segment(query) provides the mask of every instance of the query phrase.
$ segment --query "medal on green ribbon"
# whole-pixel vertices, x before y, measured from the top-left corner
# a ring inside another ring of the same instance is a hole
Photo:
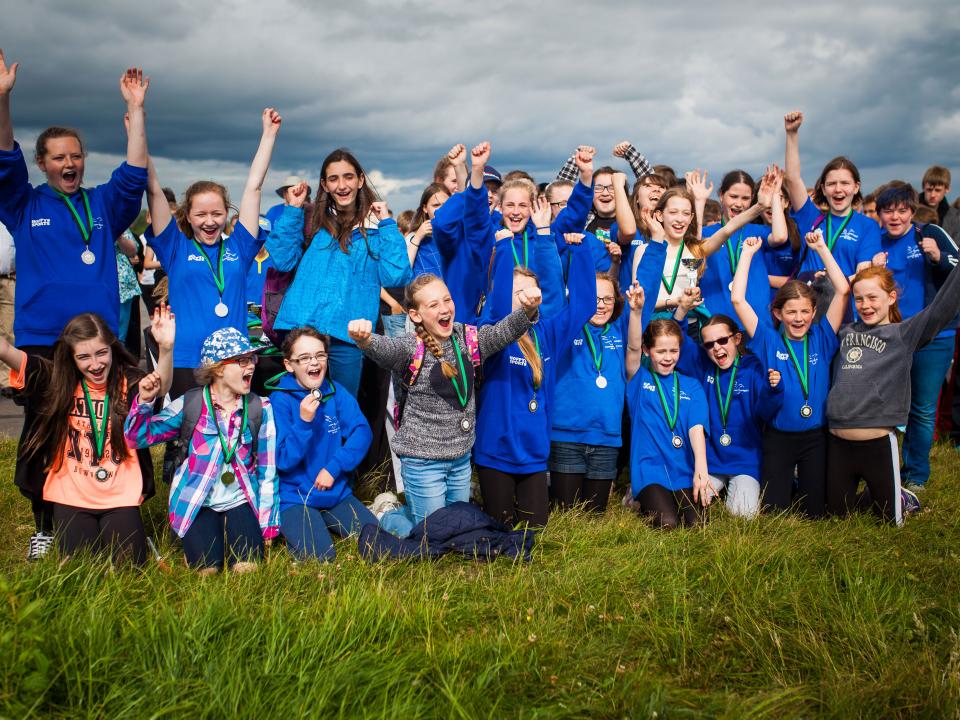
[[[783,332],[782,338],[786,346],[794,367],[800,379],[804,402],[800,409],[800,415],[804,418],[810,418],[814,412],[808,402],[809,384],[809,366],[808,343],[808,336],[806,333],[803,338],[803,362],[802,367],[793,349],[792,344]]]
[[[532,413],[536,413],[539,406],[537,398],[537,391],[540,385],[534,380],[534,391],[532,399],[528,402],[528,410]],[[530,333],[532,334],[537,355],[542,360],[542,355],[540,350],[539,339],[535,330],[531,329]]]
[[[599,389],[605,389],[609,383],[602,373],[603,351],[603,346],[602,337],[606,334],[609,329],[609,323],[605,325],[600,335],[601,337],[599,349],[598,349],[590,331],[589,323],[584,325],[584,332],[597,373],[597,377],[595,383]]]
[[[106,469],[100,466],[103,457],[106,440],[110,401],[109,393],[105,393],[103,404],[103,415],[98,425],[96,414],[86,381],[82,378],[81,383],[90,420],[94,443],[96,469],[95,474],[97,481],[103,482],[108,479],[109,473]]]
[[[850,222],[854,211],[851,209],[844,219],[842,223],[835,233],[832,232],[832,213],[828,212],[826,218],[826,223],[827,245],[831,253],[839,237]]]
[[[229,468],[239,446],[242,441],[243,435],[247,427],[248,417],[248,411],[247,396],[242,396],[242,416],[240,428],[237,440],[231,447],[228,439],[221,429],[215,408],[212,403],[209,385],[204,387],[203,394],[207,410],[216,427],[220,444],[223,451],[222,465],[227,468],[219,478],[224,485],[229,485],[235,481],[236,476]],[[227,419],[227,429],[229,433],[229,418]]]
[[[675,370],[671,375],[673,382],[673,408],[671,410],[667,402],[665,393],[658,374],[654,372],[651,373],[655,383],[659,398],[669,429],[672,434],[672,444],[674,448],[679,449],[683,447],[683,439],[677,434],[675,430],[679,414],[680,393],[679,392],[679,381]]]
[[[459,343],[455,334],[450,337],[451,339],[458,366],[459,375],[449,379],[456,393],[457,397],[462,409],[466,409],[468,398],[467,378],[463,359],[463,355]],[[460,422],[460,428],[465,433],[469,432],[471,428],[471,424],[465,413]]]
[[[521,267],[529,267],[529,259],[528,236],[526,228],[523,233],[523,251],[524,261]],[[514,243],[514,237],[511,237],[510,242],[513,255],[515,262],[515,266],[521,266],[520,260]]]
[[[734,360],[726,393],[725,398],[721,395],[719,368],[715,368],[715,388],[717,395],[721,418],[722,432],[719,441],[722,447],[726,447],[731,445],[732,439],[726,430],[727,419],[730,405],[735,384],[735,380],[739,363],[739,354]]]
[[[222,298],[225,286],[223,266],[223,256],[224,242],[222,238],[218,241],[218,252],[216,268],[215,268],[204,248],[194,237],[193,242],[197,250],[201,255],[211,271],[220,299],[214,309],[215,314],[219,317],[226,317],[229,312],[227,305],[223,303]]]
[[[681,262],[684,247],[682,243],[678,249],[671,276],[669,282],[665,275],[662,275],[662,283],[668,294],[668,295],[672,295],[677,279]]]
[[[96,261],[95,255],[90,249],[90,241],[94,227],[94,223],[87,193],[81,187],[80,192],[83,203],[87,220],[86,226],[80,216],[77,210],[67,195],[59,191],[55,191],[62,201],[67,205],[74,220],[81,233],[85,248],[81,255],[81,259],[84,264],[91,265]]]

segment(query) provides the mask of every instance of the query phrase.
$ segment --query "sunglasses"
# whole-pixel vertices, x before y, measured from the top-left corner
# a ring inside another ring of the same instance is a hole
[[[703,347],[708,351],[712,350],[715,345],[726,346],[733,335],[729,335],[715,339],[717,340],[703,342]]]

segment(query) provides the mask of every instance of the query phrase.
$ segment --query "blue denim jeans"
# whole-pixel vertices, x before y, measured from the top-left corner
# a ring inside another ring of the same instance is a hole
[[[345,387],[355,398],[359,389],[362,369],[363,357],[361,350],[357,346],[332,337],[328,355],[328,370],[331,377]]]
[[[471,482],[471,457],[469,453],[454,460],[429,460],[401,456],[401,461],[407,507],[385,513],[380,520],[381,527],[400,537],[406,537],[412,528],[436,510],[458,501],[469,501]]]
[[[313,557],[323,561],[333,560],[336,556],[331,531],[340,537],[346,537],[351,534],[358,533],[365,524],[377,524],[377,519],[363,503],[351,495],[332,508],[322,509],[305,506],[294,506],[286,509],[280,514],[281,530],[287,541],[288,548],[297,559],[301,560]]]
[[[902,482],[924,485],[929,478],[930,470],[929,456],[934,436],[936,411],[940,388],[949,369],[953,357],[954,337],[944,337],[936,339],[928,345],[915,353],[911,373],[911,387],[912,399],[908,422],[902,448],[903,465]]]
[[[258,560],[263,556],[264,548],[262,534],[257,517],[248,503],[244,503],[238,506],[222,512],[203,506],[198,512],[182,540],[183,547],[188,565],[195,568],[222,568],[225,562],[231,567],[237,562],[248,562]]]

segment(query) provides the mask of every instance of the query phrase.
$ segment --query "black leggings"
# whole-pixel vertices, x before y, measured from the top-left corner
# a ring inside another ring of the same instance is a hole
[[[574,474],[550,472],[549,498],[554,509],[562,509],[569,508],[578,503],[584,503],[587,510],[594,512],[601,513],[606,510],[613,480],[596,480],[586,478],[585,474]]]
[[[672,491],[658,484],[651,484],[644,487],[637,497],[641,507],[641,514],[647,517],[651,520],[654,527],[664,529],[674,529],[680,526],[692,526],[698,523],[701,518],[699,510],[694,502],[691,489],[684,489]]]
[[[858,484],[862,478],[866,482],[873,512],[882,519],[902,524],[898,444],[894,434],[890,432],[888,436],[866,441],[849,441],[829,433],[827,441],[827,507],[831,515],[843,516],[859,509],[861,504],[856,492]]]
[[[532,526],[546,526],[549,513],[547,481],[545,471],[525,474],[513,474],[487,467],[477,466],[484,511],[495,519],[511,527],[522,522]]]
[[[761,483],[763,510],[776,512],[789,509],[793,504],[794,469],[797,469],[797,501],[802,512],[808,517],[819,518],[825,514],[826,431],[822,428],[800,432],[786,432],[767,427],[763,437]]]
[[[113,561],[130,561],[138,565],[144,565],[147,555],[146,538],[139,507],[127,507],[99,510],[82,508],[53,503],[53,521],[60,551],[66,557],[82,550],[89,550],[94,553],[109,552]]]

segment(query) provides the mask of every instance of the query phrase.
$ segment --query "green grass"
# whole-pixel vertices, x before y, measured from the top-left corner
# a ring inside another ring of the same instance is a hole
[[[0,715],[12,717],[192,718],[197,717],[583,718],[610,717],[837,718],[958,717],[960,705],[959,459],[948,449],[935,450],[935,478],[923,498],[927,509],[900,529],[879,526],[868,517],[818,523],[777,516],[744,523],[716,510],[705,528],[667,533],[653,531],[619,506],[600,519],[574,512],[555,515],[536,547],[533,562],[480,564],[452,558],[433,563],[390,562],[370,564],[357,559],[355,540],[340,543],[335,564],[294,563],[277,547],[255,575],[200,578],[176,562],[170,574],[159,570],[110,572],[102,561],[27,564],[21,559],[32,527],[27,504],[7,482],[0,491],[4,544],[0,554]],[[148,525],[162,530],[165,506],[159,497],[147,504]],[[12,476],[13,444],[0,444],[0,465]],[[175,550],[165,541],[160,550],[174,558]]]

